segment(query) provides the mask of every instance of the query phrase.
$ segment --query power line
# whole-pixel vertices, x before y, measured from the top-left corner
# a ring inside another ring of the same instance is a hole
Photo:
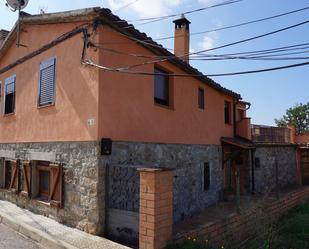
[[[294,14],[299,12],[304,11],[309,9],[309,7],[306,7],[302,8],[287,12],[275,15],[249,21],[237,24],[209,30],[196,32],[190,34],[190,36],[194,36],[208,33],[225,30],[234,28],[248,25],[273,19],[289,15]],[[171,36],[163,37],[152,39],[148,39],[142,40],[146,42],[149,41],[156,41],[167,40],[172,39],[177,37],[181,37],[184,35],[179,35],[177,36]],[[126,27],[123,28],[130,28],[134,25],[130,25]],[[119,42],[115,44],[119,44],[126,43],[128,42]],[[113,32],[118,32],[116,31],[110,31]],[[105,43],[103,44],[107,44],[109,43]],[[110,44],[114,44],[116,43],[112,43]]]
[[[114,72],[127,74],[136,75],[142,75],[147,76],[162,75],[174,77],[206,77],[206,75],[200,74],[165,74],[150,72],[137,71],[133,71],[107,67],[96,64],[89,60],[86,60],[82,62],[87,65],[96,67],[103,70],[110,72]],[[232,72],[228,73],[214,74],[208,74],[207,77],[212,77],[229,76],[240,75],[258,73],[282,70],[292,68],[300,67],[309,65],[309,61],[303,63],[293,64],[277,67],[261,69],[248,71]]]
[[[224,2],[208,6],[201,8],[196,9],[180,13],[179,13],[168,15],[153,17],[139,19],[135,19],[126,21],[122,20],[118,21],[119,22],[135,22],[152,21],[160,21],[161,19],[165,19],[179,16],[182,14],[190,14],[202,11],[209,9],[232,4],[243,1],[245,0],[229,0]]]
[[[303,46],[305,45],[309,45],[309,43],[303,43],[305,44],[300,44],[282,47],[269,49],[259,50],[247,52],[234,53],[230,54],[213,54],[201,55],[197,55],[194,57],[190,59],[193,60],[221,60],[226,58],[227,59],[244,59],[249,58],[247,59],[256,58],[263,58],[279,56],[297,54],[301,54],[309,52],[307,51],[303,52],[283,53],[278,54],[276,53],[288,51],[304,50],[309,49],[309,46]],[[154,59],[157,58],[166,58],[170,56],[153,56],[140,54],[130,53],[125,52],[113,49],[98,45],[92,45],[95,47],[102,50],[112,53],[130,56],[140,58]],[[236,55],[244,55],[241,57],[236,57]],[[287,58],[289,60],[293,58]],[[214,58],[216,59],[211,59]]]
[[[192,36],[209,33],[219,31],[230,29],[247,25],[264,21],[273,19],[284,16],[300,12],[309,9],[309,7],[305,7],[305,8],[298,9],[296,10],[283,13],[276,15],[271,16],[264,18],[254,20],[241,23],[233,25],[223,27],[209,30],[192,33],[189,35]],[[154,39],[152,39],[157,41],[162,40],[166,40],[175,38],[175,36],[170,36],[168,37],[163,37]],[[182,37],[182,35],[178,36],[176,37]]]
[[[242,52],[225,54],[220,54],[223,56],[237,55],[250,54],[263,54],[274,53],[278,52],[295,50],[304,49],[308,48],[309,43],[304,43],[300,44],[292,45],[280,47],[268,49],[258,50]],[[208,55],[197,55],[200,56],[210,56]]]
[[[177,57],[179,58],[183,58],[186,57],[190,55],[197,55],[203,53],[220,49],[236,45],[243,43],[261,38],[278,33],[294,28],[304,25],[308,23],[309,23],[309,20],[299,23],[280,29],[260,35],[241,40],[223,45],[209,49],[201,50],[196,52],[190,53],[188,53],[182,56]],[[160,60],[156,60],[145,62],[141,64],[137,64],[126,67],[126,69],[130,69],[136,67],[145,65],[150,64],[161,62],[168,60],[170,58],[172,59],[176,57],[173,55],[172,54],[169,58],[165,58]]]
[[[126,4],[118,9],[113,12],[115,13],[121,11],[125,9],[139,1],[140,0],[135,0],[131,2],[127,4]]]

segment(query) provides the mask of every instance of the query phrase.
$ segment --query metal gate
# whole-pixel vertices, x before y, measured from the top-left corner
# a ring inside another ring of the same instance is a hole
[[[138,245],[139,215],[139,174],[137,170],[138,166],[124,165],[108,165],[106,169],[106,220],[106,233],[108,237],[120,243],[132,246]]]

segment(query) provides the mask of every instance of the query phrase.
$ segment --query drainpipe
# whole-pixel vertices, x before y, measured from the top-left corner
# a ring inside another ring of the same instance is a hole
[[[235,99],[234,97],[233,108],[233,136],[236,137],[236,128],[237,130],[236,123],[236,106],[239,102],[239,99]]]

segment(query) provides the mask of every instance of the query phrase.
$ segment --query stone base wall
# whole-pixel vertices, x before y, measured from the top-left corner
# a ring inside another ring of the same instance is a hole
[[[139,195],[133,193],[138,188],[139,182],[137,176],[136,168],[141,167],[158,167],[171,168],[175,169],[174,173],[173,192],[174,204],[173,218],[175,223],[182,221],[183,219],[194,215],[206,207],[218,201],[223,187],[223,173],[221,161],[221,157],[222,149],[220,145],[187,145],[165,144],[118,142],[113,142],[113,150],[112,155],[104,158],[105,162],[110,166],[109,175],[109,207],[115,209],[121,209],[135,212],[139,212]],[[204,162],[208,162],[210,166],[210,188],[204,192]],[[130,182],[130,188],[126,187],[128,182]]]
[[[260,166],[255,165],[255,191],[261,193],[266,193],[275,189],[276,187],[276,163],[278,166],[278,182],[280,188],[296,183],[297,168],[296,155],[296,148],[293,146],[289,146],[273,147],[267,146],[263,147],[259,145],[256,149],[255,156],[260,162]]]
[[[27,160],[41,160],[62,163],[64,171],[63,193],[63,203],[64,207],[61,209],[52,208],[47,204],[34,199],[25,198],[18,194],[12,193],[7,190],[0,190],[0,198],[15,203],[36,213],[51,217],[61,222],[87,232],[94,234],[102,234],[104,226],[105,208],[104,204],[105,188],[104,184],[105,178],[105,169],[99,158],[100,148],[99,143],[95,142],[65,142],[61,143],[30,143],[8,144],[0,144],[0,158]]]

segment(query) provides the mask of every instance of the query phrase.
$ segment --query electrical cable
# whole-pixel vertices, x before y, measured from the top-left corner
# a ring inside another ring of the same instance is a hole
[[[294,28],[304,25],[309,23],[309,20],[306,20],[306,21],[299,23],[283,28],[273,31],[256,36],[248,38],[234,42],[223,45],[216,47],[208,49],[202,50],[196,52],[190,53],[188,53],[182,56],[177,57],[179,58],[184,58],[190,55],[197,55],[202,53],[224,48],[236,45],[250,41],[265,37],[271,35],[275,34]],[[130,69],[136,67],[145,65],[150,64],[161,62],[168,60],[170,58],[175,58],[174,54],[173,56],[172,54],[169,58],[165,58],[160,60],[154,60],[146,62],[145,62],[142,64],[137,64],[126,67],[125,69]]]
[[[114,13],[116,13],[125,9],[129,7],[139,1],[140,0],[135,0],[125,5],[114,11]]]
[[[277,53],[287,51],[291,51],[309,49],[309,46],[300,47],[296,47],[304,44],[299,44],[297,45],[287,46],[285,47],[277,48],[277,50],[273,49],[261,50],[256,50],[259,51],[266,51],[268,52],[257,53],[256,51],[227,54],[222,54],[214,55],[216,54],[198,55],[190,58],[190,60],[213,60],[232,59],[243,59],[260,58],[258,57],[264,58],[278,56],[307,53],[309,51],[299,52],[288,53],[276,54]],[[98,45],[92,45],[96,48],[112,53],[130,56],[140,58],[154,59],[157,58],[165,58],[168,56],[152,56],[139,54],[129,53],[113,49],[108,48]],[[236,57],[235,55],[245,55],[241,57]],[[217,59],[210,59],[214,57]],[[282,48],[286,48],[287,49],[282,49]],[[293,59],[291,58],[286,58],[289,59]],[[290,47],[295,47],[293,48]]]
[[[306,7],[302,8],[287,12],[271,16],[263,18],[257,19],[250,21],[245,22],[237,24],[209,30],[204,31],[194,32],[190,34],[191,37],[194,36],[208,33],[225,30],[234,28],[248,25],[273,19],[288,15],[297,13],[303,11],[308,10],[309,8],[309,7]],[[173,39],[177,37],[183,37],[183,35],[179,35],[177,36],[170,36],[144,40],[142,40],[146,42],[149,41],[159,41]],[[126,43],[128,42],[120,42],[118,43],[115,44],[121,44]],[[130,28],[133,26],[131,25],[128,26],[123,28]],[[113,31],[110,32],[118,32],[113,30]],[[103,44],[107,44],[109,43],[105,43]],[[114,44],[116,43],[112,43],[110,44]]]
[[[93,66],[106,71],[113,72],[128,74],[135,75],[141,75],[148,76],[161,75],[175,77],[212,77],[229,76],[240,75],[258,73],[274,71],[305,66],[309,65],[309,61],[301,63],[282,66],[270,68],[258,69],[259,70],[243,71],[226,73],[214,74],[207,74],[207,76],[202,74],[166,74],[150,72],[137,71],[133,71],[107,67],[96,64],[89,60],[84,60],[83,63],[84,64],[91,66]]]
[[[244,1],[245,0],[229,0],[224,2],[208,6],[201,8],[196,9],[180,13],[173,14],[161,16],[153,17],[139,19],[127,20],[129,21],[122,20],[118,21],[118,23],[127,22],[134,22],[153,21],[159,21],[162,19],[170,18],[179,16],[183,14],[190,14],[202,11],[209,9],[232,4]]]

